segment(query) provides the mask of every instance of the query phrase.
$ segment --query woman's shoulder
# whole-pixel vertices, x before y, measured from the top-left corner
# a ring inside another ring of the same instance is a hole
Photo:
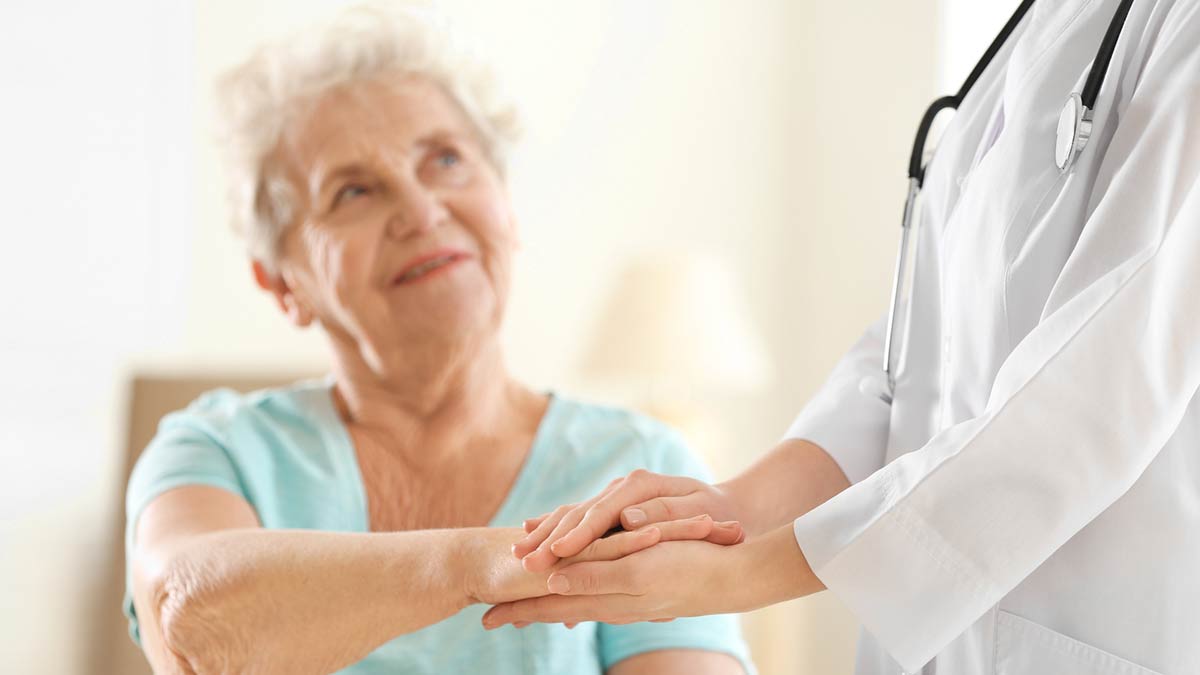
[[[213,389],[200,395],[185,408],[165,415],[159,426],[159,435],[177,429],[186,429],[205,434],[219,441],[228,441],[244,434],[259,435],[280,432],[292,434],[300,430],[313,429],[328,423],[330,405],[329,382],[322,380],[303,380],[286,386],[242,392],[229,388]]]
[[[281,472],[330,474],[346,463],[342,455],[345,444],[344,431],[330,399],[330,383],[317,380],[298,382],[282,387],[245,392],[222,388],[205,392],[185,408],[163,416],[154,437],[138,459],[140,472],[156,467],[162,471],[183,471],[189,466],[226,466],[243,477],[270,476]]]
[[[127,489],[127,509],[134,515],[154,496],[177,485],[202,484],[224,488],[246,498],[256,509],[265,527],[322,527],[326,529],[347,529],[338,514],[356,513],[357,467],[331,400],[329,382],[305,381],[286,386],[244,393],[224,388],[206,392],[185,408],[163,417],[155,436],[138,459]],[[337,498],[346,502],[324,515],[317,507]]]
[[[626,465],[625,470],[643,468],[662,473],[687,474],[707,474],[706,470],[681,433],[667,424],[647,414],[630,408],[596,402],[555,394],[549,428],[542,430],[558,438],[574,457],[607,463],[616,462]]]
[[[557,424],[573,434],[588,436],[624,436],[643,442],[652,442],[664,437],[679,437],[679,433],[663,422],[647,414],[628,407],[597,402],[554,392],[551,412]]]

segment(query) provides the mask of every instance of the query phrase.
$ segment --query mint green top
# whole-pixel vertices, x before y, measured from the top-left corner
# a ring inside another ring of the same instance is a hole
[[[184,410],[167,415],[134,469],[127,491],[126,550],[131,553],[133,528],[143,508],[162,492],[184,485],[207,485],[227,490],[249,501],[265,528],[369,532],[365,490],[351,439],[334,406],[329,381],[312,381],[246,395],[223,389],[206,393]],[[487,607],[474,604],[446,620],[392,640],[340,673],[351,675],[438,673],[482,673],[534,675],[597,674],[633,655],[661,649],[699,649],[731,654],[740,660],[748,673],[754,673],[735,616],[715,616],[619,626],[586,622],[571,630],[557,624],[483,631],[480,620]],[[519,527],[522,520],[595,495],[612,479],[640,467],[663,473],[708,478],[706,470],[675,432],[646,417],[619,409],[581,403],[553,395],[526,460],[512,488],[490,525],[497,527]],[[124,606],[135,642],[139,637],[127,572]]]

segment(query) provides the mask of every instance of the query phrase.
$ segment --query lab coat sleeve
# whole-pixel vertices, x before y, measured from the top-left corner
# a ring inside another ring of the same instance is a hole
[[[898,459],[794,522],[795,537],[814,572],[849,608],[899,664],[910,671],[920,668],[1130,488],[1173,434],[1200,385],[1200,79],[1200,53],[1193,45],[1200,28],[1200,13],[1194,11],[1173,41],[1160,43],[1124,112],[1099,168],[1094,204],[1076,249],[1093,257],[1094,272],[1056,303],[1002,364],[983,414],[936,434],[925,446]]]
[[[786,432],[784,439],[801,438],[816,444],[832,456],[852,484],[862,480],[884,465],[890,412],[890,406],[880,398],[876,389],[880,391],[885,380],[882,368],[882,349],[886,323],[886,316],[873,324],[841,360],[816,395],[804,408]]]

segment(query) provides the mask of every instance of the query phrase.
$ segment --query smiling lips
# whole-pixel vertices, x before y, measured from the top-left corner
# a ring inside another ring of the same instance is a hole
[[[437,272],[451,268],[457,263],[467,259],[468,255],[459,251],[447,250],[441,250],[419,257],[408,264],[403,271],[393,279],[393,285],[408,284],[435,276]]]

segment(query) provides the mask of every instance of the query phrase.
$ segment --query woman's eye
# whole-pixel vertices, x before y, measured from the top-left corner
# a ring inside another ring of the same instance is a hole
[[[443,149],[437,156],[436,160],[439,166],[443,168],[451,168],[457,165],[463,160],[457,151],[452,149]]]
[[[368,190],[365,186],[358,184],[350,184],[339,189],[335,196],[334,203],[335,206],[347,200],[355,198],[366,194]]]

